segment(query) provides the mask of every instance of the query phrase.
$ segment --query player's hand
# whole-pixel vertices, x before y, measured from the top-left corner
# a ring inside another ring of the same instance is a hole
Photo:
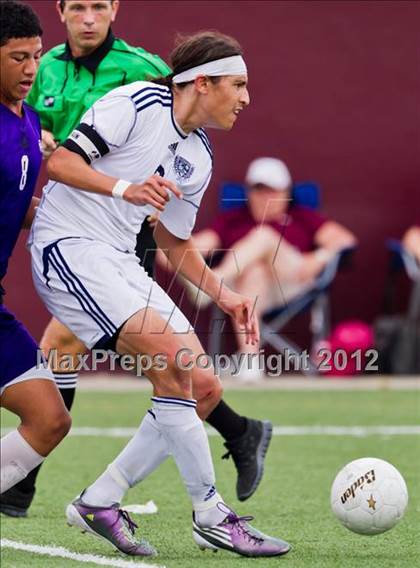
[[[182,199],[182,193],[174,183],[156,174],[149,178],[142,184],[131,184],[126,190],[123,195],[123,199],[137,206],[151,205],[159,211],[164,211],[166,205],[170,199],[168,190],[172,192],[176,197]]]
[[[256,345],[260,342],[259,329],[259,323],[255,313],[253,302],[250,298],[236,293],[223,286],[219,297],[216,302],[221,309],[235,320],[244,331],[246,335],[246,344]]]
[[[42,154],[44,159],[48,159],[54,151],[57,149],[58,145],[53,136],[52,133],[46,130],[42,129],[41,132],[41,148]]]

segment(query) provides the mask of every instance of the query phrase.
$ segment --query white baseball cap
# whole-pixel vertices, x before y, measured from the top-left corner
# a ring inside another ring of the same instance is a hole
[[[278,191],[289,189],[292,184],[292,179],[289,171],[286,165],[281,160],[269,157],[263,157],[255,159],[251,162],[246,173],[245,182],[250,186],[261,184]]]

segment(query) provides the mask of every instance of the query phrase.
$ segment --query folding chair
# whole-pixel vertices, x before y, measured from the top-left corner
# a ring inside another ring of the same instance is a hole
[[[288,353],[292,360],[298,360],[302,353],[302,349],[289,339],[285,338],[280,332],[290,320],[300,313],[310,309],[310,328],[312,336],[312,346],[328,336],[330,329],[330,306],[328,292],[339,268],[344,260],[353,249],[346,249],[335,255],[316,279],[309,290],[293,299],[284,305],[264,313],[260,325],[261,337],[264,343],[268,344],[280,353]],[[291,196],[293,205],[298,205],[314,209],[320,209],[320,187],[311,181],[294,185]],[[220,202],[220,209],[224,211],[246,205],[246,191],[243,186],[233,183],[226,183],[221,187]],[[215,305],[212,312],[210,335],[208,348],[211,355],[219,354],[222,347],[222,337],[225,326],[225,314]],[[301,369],[304,374],[313,376],[318,374],[317,366],[310,360],[307,367]]]
[[[377,318],[375,325],[376,346],[379,354],[379,369],[381,373],[398,375],[413,374],[417,375],[420,371],[420,267],[413,256],[405,249],[400,241],[391,239],[385,242],[390,254],[389,272],[385,287],[384,302],[384,314]],[[407,308],[405,313],[395,313],[395,306],[397,278],[402,272],[406,273],[412,284]]]
[[[407,312],[407,317],[412,320],[416,320],[420,318],[420,267],[413,255],[407,251],[400,241],[393,239],[389,239],[386,243],[388,249],[391,253],[391,262],[390,267],[392,272],[397,272],[401,270],[404,270],[412,282],[412,287]]]

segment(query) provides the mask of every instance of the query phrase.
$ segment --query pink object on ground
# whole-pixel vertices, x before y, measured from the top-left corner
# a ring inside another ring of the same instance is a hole
[[[328,376],[341,376],[339,377],[353,376],[364,373],[367,364],[366,351],[374,347],[374,336],[372,326],[360,320],[348,320],[340,323],[333,330],[330,336],[323,347],[329,351],[331,355],[328,359],[324,356],[325,365],[321,365],[321,372],[323,367],[329,368],[322,373]]]

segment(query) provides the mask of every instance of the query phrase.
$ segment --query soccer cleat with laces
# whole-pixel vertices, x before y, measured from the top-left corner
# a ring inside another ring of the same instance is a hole
[[[228,451],[223,457],[224,460],[231,456],[235,464],[238,474],[236,489],[238,499],[243,502],[254,494],[262,478],[264,470],[264,459],[270,443],[272,435],[272,423],[268,420],[263,421],[247,418],[247,425],[245,433],[237,439],[228,441],[224,444]]]
[[[98,537],[106,540],[120,551],[128,555],[135,556],[154,556],[158,553],[145,539],[137,540],[135,537],[135,530],[137,526],[131,519],[128,513],[119,508],[119,504],[115,503],[110,507],[95,507],[86,505],[82,500],[82,495],[66,507],[66,513],[67,521],[70,526],[76,526],[82,529],[82,532],[86,532]]]
[[[202,549],[209,549],[215,551],[222,549],[236,553],[243,556],[252,557],[267,557],[283,555],[287,553],[291,548],[290,544],[286,542],[276,538],[268,536],[259,531],[248,524],[253,518],[252,516],[245,516],[239,517],[223,503],[219,503],[218,508],[222,511],[227,513],[226,518],[220,523],[211,527],[202,527],[198,525],[193,512],[193,538],[197,545]]]

